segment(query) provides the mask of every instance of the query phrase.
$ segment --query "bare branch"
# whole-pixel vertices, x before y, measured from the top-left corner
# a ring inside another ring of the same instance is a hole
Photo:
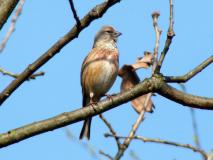
[[[18,4],[19,0],[0,0],[0,30],[1,30],[3,26],[6,22],[12,12],[16,6]]]
[[[166,140],[157,139],[151,138],[147,138],[140,136],[136,136],[132,137],[132,139],[144,141],[142,142],[151,142],[156,143],[169,145],[173,146],[180,147],[192,150],[193,151],[201,154],[205,160],[207,160],[208,156],[208,155],[205,151],[195,147],[189,144],[181,144],[179,143]],[[117,136],[116,138],[125,139],[129,137],[121,136]],[[106,137],[114,137],[115,139],[114,135],[110,134],[106,134]]]
[[[106,157],[110,160],[113,160],[113,156],[112,158],[109,154],[107,154],[101,150],[99,152],[100,154],[105,156]]]
[[[147,108],[149,102],[152,95],[152,93],[149,93],[147,96],[143,105],[144,105],[143,108],[140,113],[137,119],[130,132],[128,137],[125,139],[123,144],[121,145],[122,147],[120,148],[115,156],[115,160],[119,160],[121,158],[128,147],[137,130],[144,118],[145,112],[145,110],[143,109]],[[160,14],[157,12],[153,12],[152,16],[153,20],[153,26],[156,34],[156,38],[154,50],[154,57],[152,69],[152,74],[154,74],[158,61],[157,63],[158,54],[159,42],[161,31],[158,26],[158,18]]]
[[[117,135],[115,131],[111,125],[101,113],[99,116],[101,119],[105,124],[108,128],[112,134],[116,136]],[[115,140],[117,144],[118,149],[121,148],[121,144],[118,138],[115,138]]]
[[[74,134],[66,127],[64,127],[67,138],[68,138],[73,142],[74,142],[84,148],[85,150],[86,151],[95,159],[99,160],[99,157],[94,147],[88,143],[87,142],[85,143],[81,141],[78,140],[80,139],[74,136],[76,135],[72,135]]]
[[[77,28],[81,27],[81,23],[78,16],[74,5],[73,0],[69,0],[69,1],[73,15],[74,19],[75,19]]]
[[[103,2],[105,3],[100,4],[93,8],[90,12],[85,15],[83,19],[81,19],[81,27],[80,29],[75,26],[65,35],[60,39],[51,47],[41,56],[34,62],[27,67],[18,77],[14,80],[1,92],[0,97],[0,106],[15,90],[37,70],[46,63],[58,53],[59,53],[62,48],[71,41],[76,38],[77,38],[81,31],[90,25],[91,22],[103,16],[104,13],[112,6],[121,1],[122,0],[110,0],[107,2]]]
[[[194,77],[194,76],[200,72],[213,62],[213,55],[212,55],[198,66],[186,74],[182,76],[165,76],[165,81],[171,83],[183,83],[189,80]]]
[[[20,1],[15,13],[12,18],[11,23],[7,32],[5,36],[0,44],[0,53],[3,51],[6,45],[6,44],[8,41],[10,37],[14,31],[15,30],[15,26],[16,22],[22,11],[22,10],[25,0],[20,0]]]
[[[169,23],[169,27],[167,33],[167,37],[164,47],[163,51],[161,53],[158,64],[156,71],[156,73],[160,72],[161,67],[165,57],[167,53],[172,42],[172,40],[175,35],[175,33],[173,27],[174,23],[173,8],[173,0],[169,0],[170,4],[170,12]]]
[[[195,110],[192,108],[190,108],[190,111],[192,120],[192,124],[194,135],[193,134],[194,140],[194,141],[196,145],[197,148],[201,149],[200,138],[198,131],[196,118],[195,114]]]
[[[161,32],[160,28],[158,26],[158,18],[160,15],[160,13],[158,12],[153,12],[152,14],[153,22],[153,26],[155,31],[156,37],[154,51],[154,57],[152,70],[152,74],[154,74],[158,63],[158,55],[159,43]]]
[[[146,79],[131,89],[124,92],[118,94],[109,99],[98,102],[97,105],[90,105],[86,107],[81,108],[81,106],[79,107],[80,109],[71,112],[67,112],[45,120],[26,125],[2,134],[0,134],[0,148],[2,148],[40,134],[75,123],[85,119],[86,118],[94,116],[116,107],[140,96],[146,94],[150,92],[156,92],[163,96],[168,98],[181,104],[196,108],[213,110],[213,98],[209,98],[194,96],[177,90],[168,85],[164,82],[162,77],[151,77],[153,78]]]
[[[13,78],[17,78],[19,75],[20,74],[15,74],[5,70],[4,69],[0,67],[0,72],[4,75],[5,75],[9,76]],[[37,72],[39,73],[36,73],[30,76],[28,80],[33,79],[34,79],[39,76],[42,76],[46,73],[42,72]]]
[[[204,109],[209,110],[213,110],[213,98],[209,98],[196,96],[185,93],[178,90],[177,90],[171,86],[165,83],[162,83],[161,86],[157,92],[159,94],[169,99],[185,106],[190,106],[192,108]]]
[[[192,126],[194,134],[193,135],[193,139],[197,148],[199,149],[203,149],[201,147],[200,141],[200,137],[198,132],[197,123],[196,117],[195,114],[195,109],[191,108],[190,107],[190,112],[192,120]],[[187,90],[185,85],[181,83],[180,86],[183,92],[187,93]]]
[[[123,143],[121,148],[118,150],[117,154],[116,154],[114,159],[117,160],[119,160],[121,158],[128,147],[137,130],[144,118],[145,113],[144,108],[139,115],[134,125],[133,126],[131,131],[130,132],[128,137],[126,139],[125,137],[124,143]],[[147,102],[150,97],[148,96],[147,96],[146,100],[147,98]]]
[[[145,103],[144,101],[144,106],[139,115],[129,134],[129,136],[125,139],[123,143],[119,149],[115,157],[115,160],[119,160],[123,155],[125,151],[128,147],[133,137],[134,137],[137,130],[140,125],[144,119],[145,111],[145,109],[149,102],[152,95],[152,93],[149,93],[146,98]]]
[[[173,0],[169,0],[170,6],[170,13],[169,22],[169,26],[168,33],[167,34],[171,37],[175,36],[175,33],[173,29],[174,24],[174,20],[173,16],[174,18],[173,9]]]

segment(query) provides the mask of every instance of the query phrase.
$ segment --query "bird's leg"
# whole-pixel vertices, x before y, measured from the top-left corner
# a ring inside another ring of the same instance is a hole
[[[94,105],[97,105],[97,102],[93,100],[94,96],[93,92],[91,92],[90,95],[90,101],[89,106],[90,104],[95,112],[97,111],[94,107]]]

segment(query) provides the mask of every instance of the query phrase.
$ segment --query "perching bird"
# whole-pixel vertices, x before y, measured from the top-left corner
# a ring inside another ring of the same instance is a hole
[[[96,35],[94,42],[93,47],[91,51],[87,56],[83,62],[81,70],[81,82],[83,98],[83,106],[94,103],[98,102],[102,96],[106,95],[106,94],[113,84],[117,76],[119,67],[119,60],[118,62],[119,55],[116,43],[118,38],[121,34],[121,33],[117,31],[111,26],[105,26],[101,28],[101,29]],[[79,138],[81,139],[85,137],[90,140],[90,130],[91,122],[92,118],[87,118],[84,122]]]

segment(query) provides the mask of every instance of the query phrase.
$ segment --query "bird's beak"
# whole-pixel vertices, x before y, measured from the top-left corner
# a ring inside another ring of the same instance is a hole
[[[121,34],[122,36],[122,33],[117,31],[115,33],[116,38],[117,36],[118,38]]]

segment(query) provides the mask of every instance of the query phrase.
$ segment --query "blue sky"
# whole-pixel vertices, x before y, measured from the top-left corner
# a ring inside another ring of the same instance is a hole
[[[80,70],[83,59],[91,49],[95,34],[104,24],[112,25],[119,31],[123,33],[119,40],[118,45],[120,52],[120,65],[134,63],[137,57],[143,56],[144,50],[153,51],[155,40],[155,35],[152,24],[151,13],[156,10],[160,12],[159,25],[163,32],[160,41],[160,52],[163,48],[168,27],[169,7],[168,0],[157,0],[131,1],[124,0],[120,3],[109,9],[102,19],[94,21],[89,27],[82,31],[79,37],[64,47],[58,55],[57,55],[39,70],[46,73],[44,77],[40,77],[33,81],[26,82],[20,87],[13,94],[0,108],[0,133],[8,132],[7,131],[36,121],[43,120],[61,113],[74,110],[80,107],[82,99],[80,83]],[[22,14],[17,22],[15,31],[9,40],[5,49],[0,58],[0,66],[12,72],[19,73],[42,54],[71,28],[75,22],[72,15],[68,1],[38,1],[26,1]],[[180,75],[184,74],[212,55],[213,27],[213,23],[211,19],[212,7],[213,3],[211,0],[199,1],[180,1],[174,0],[175,9],[174,13],[175,23],[174,28],[176,35],[164,63],[162,70],[163,74],[168,75]],[[2,149],[0,151],[0,158],[4,160],[19,159],[50,159],[54,160],[59,159],[98,159],[91,156],[87,149],[83,146],[88,143],[69,139],[66,135],[65,128],[57,130],[40,135]],[[158,138],[180,142],[194,144],[193,138],[192,123],[189,108],[179,105],[158,95],[153,98],[156,108],[153,114],[146,114],[145,120],[140,127],[137,133],[146,137],[154,138]],[[130,159],[131,149],[142,159],[175,159],[179,160],[188,159],[202,159],[199,155],[189,150],[162,145],[133,141],[123,158],[125,160]],[[128,103],[117,108],[104,113],[105,117],[109,120],[119,135],[127,135],[136,119],[137,115]],[[91,137],[89,144],[95,151],[100,159],[106,159],[97,153],[100,149],[112,155],[116,155],[117,147],[113,139],[105,139],[102,134],[109,131],[98,117],[93,118]],[[203,96],[212,97],[213,65],[211,65],[190,81],[186,83],[187,91],[192,94]],[[209,152],[213,147],[212,135],[213,127],[211,123],[213,111],[196,110],[196,114],[201,143],[202,147]],[[94,0],[89,3],[85,0],[74,1],[79,17],[83,17],[94,5],[103,2],[99,0]],[[78,137],[83,122],[81,122],[65,127],[76,137]],[[3,89],[11,82],[12,78],[5,76],[0,76],[0,89]],[[109,93],[115,93],[119,92],[120,84],[121,80],[118,78]],[[150,70],[141,70],[138,72],[142,80],[150,75]],[[10,23],[10,19],[0,33],[0,39],[2,39]],[[177,85],[172,85],[179,89],[181,88]]]

